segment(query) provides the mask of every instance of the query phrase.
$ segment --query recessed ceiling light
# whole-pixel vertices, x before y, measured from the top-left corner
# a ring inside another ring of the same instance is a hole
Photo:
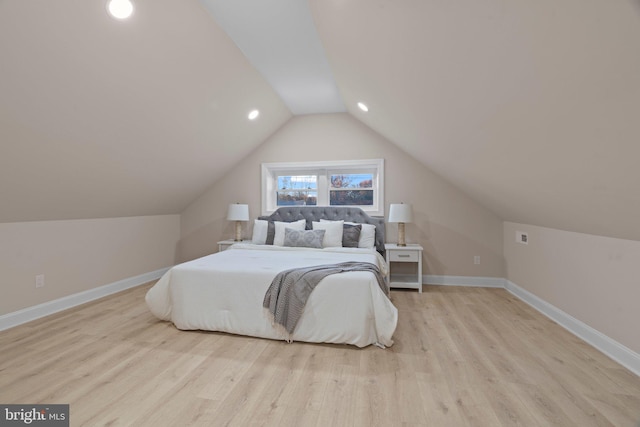
[[[133,3],[129,0],[110,0],[108,3],[107,9],[112,16],[117,19],[125,19],[131,16],[133,12]]]
[[[256,119],[259,115],[259,111],[257,110],[253,110],[248,114],[248,118],[251,120],[252,120]]]
[[[357,104],[360,109],[365,112],[368,112],[369,108],[368,110],[367,104],[366,106],[363,102],[358,102]]]

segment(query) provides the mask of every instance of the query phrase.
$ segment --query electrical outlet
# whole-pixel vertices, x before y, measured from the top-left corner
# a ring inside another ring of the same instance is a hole
[[[474,256],[474,264],[476,265],[480,265],[480,256]]]
[[[40,274],[35,276],[35,286],[36,288],[40,288],[44,287],[45,283],[45,278],[44,274]]]
[[[528,237],[528,232],[516,231],[516,242],[527,245],[529,240]]]

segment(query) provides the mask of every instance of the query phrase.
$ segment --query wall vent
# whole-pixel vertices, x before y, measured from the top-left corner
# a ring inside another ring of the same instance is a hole
[[[520,231],[516,231],[516,242],[527,245],[529,241],[527,232]]]

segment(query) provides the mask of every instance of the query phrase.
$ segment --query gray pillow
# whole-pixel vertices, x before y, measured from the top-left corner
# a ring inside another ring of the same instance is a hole
[[[357,248],[358,247],[362,226],[361,224],[355,225],[347,224],[345,223],[343,227],[342,246],[345,247],[353,247]]]
[[[275,226],[274,221],[268,221],[268,229],[267,234],[266,245],[273,245],[274,241],[275,233]]]
[[[323,240],[324,238],[325,230],[296,230],[289,228],[285,228],[285,233],[284,246],[295,247],[323,248]]]

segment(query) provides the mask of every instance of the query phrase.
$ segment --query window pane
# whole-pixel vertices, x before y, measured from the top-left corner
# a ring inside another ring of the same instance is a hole
[[[330,190],[330,205],[335,206],[352,205],[365,206],[369,206],[373,205],[373,190]]]
[[[285,176],[278,176],[277,182],[278,190],[317,190],[317,176],[313,175],[287,175]]]
[[[300,205],[305,204],[319,206],[343,205],[360,207],[371,215],[384,215],[384,159],[379,159],[360,160],[264,163],[261,165],[262,173],[262,181],[261,185],[263,205],[262,210],[265,215],[275,211],[278,207],[296,204]]]
[[[277,191],[277,206],[304,205],[317,205],[317,192],[313,191]]]
[[[332,189],[339,189],[337,188],[346,189],[372,188],[373,184],[373,174],[369,173],[362,174],[332,174],[330,178],[331,186]]]

